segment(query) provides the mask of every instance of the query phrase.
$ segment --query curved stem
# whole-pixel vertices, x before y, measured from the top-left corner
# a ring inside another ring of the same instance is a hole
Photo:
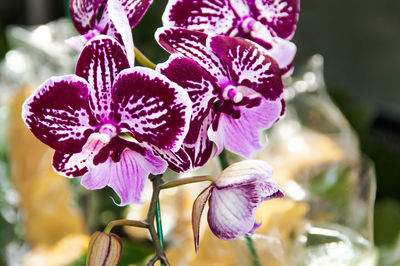
[[[150,60],[135,46],[134,48],[135,58],[139,61],[142,66],[152,68],[150,69],[154,69],[156,68],[156,64],[155,64]]]
[[[168,181],[164,182],[161,187],[161,189],[164,189],[171,188],[187,184],[189,184],[207,181],[215,182],[215,178],[214,178],[210,176],[196,176],[194,177],[184,178]]]
[[[126,219],[122,219],[120,220],[116,220],[112,221],[109,223],[108,224],[104,230],[104,233],[109,234],[114,226],[131,226],[144,228],[148,228],[148,223],[144,221],[130,220]]]

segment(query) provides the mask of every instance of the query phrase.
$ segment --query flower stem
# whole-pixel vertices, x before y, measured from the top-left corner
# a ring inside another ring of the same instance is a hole
[[[152,68],[150,69],[154,69],[156,68],[156,64],[155,64],[150,60],[135,46],[134,48],[135,58],[139,61],[142,66]]]
[[[160,204],[158,199],[156,207],[156,220],[158,235],[160,240],[161,248],[164,250],[163,234],[162,225],[160,209]],[[163,265],[163,264],[164,263],[160,264]]]
[[[166,257],[158,234],[155,228],[154,223],[157,213],[157,205],[161,188],[161,184],[163,183],[161,175],[156,175],[154,176],[150,176],[150,179],[153,185],[153,192],[146,220],[148,224],[148,228],[152,239],[155,251],[155,256],[149,261],[147,265],[154,265],[155,262],[159,261],[166,266],[169,266],[169,263]],[[158,218],[157,221],[158,223]]]
[[[250,250],[252,256],[251,261],[252,259],[252,265],[255,266],[260,266],[260,262],[255,249],[253,241],[250,236],[245,236],[245,239],[248,246]]]
[[[200,182],[209,181],[214,182],[215,180],[216,179],[210,176],[194,176],[196,177],[184,178],[178,179],[164,182],[161,187],[161,189],[164,189],[171,188],[187,184],[197,183]]]
[[[122,219],[120,220],[116,220],[112,221],[109,223],[108,224],[104,230],[104,233],[109,234],[114,226],[131,226],[144,228],[148,228],[148,223],[144,221],[130,220],[126,219]]]
[[[260,266],[260,262],[254,246],[252,239],[248,236],[246,236],[245,239],[248,246],[250,250],[252,258],[251,258],[253,266]],[[225,153],[223,150],[218,156],[219,162],[220,160],[221,168],[224,170],[228,165],[225,155]]]

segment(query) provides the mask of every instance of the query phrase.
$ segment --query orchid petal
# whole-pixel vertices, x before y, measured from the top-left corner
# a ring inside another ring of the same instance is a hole
[[[189,144],[185,143],[184,148],[187,153],[190,157],[192,162],[193,167],[198,167],[202,166],[207,163],[207,162],[212,155],[213,146],[213,142],[208,138],[208,129],[213,121],[214,113],[212,109],[208,116],[202,122],[198,129],[197,138],[193,144]],[[189,131],[188,135],[190,133],[190,129]]]
[[[139,22],[146,12],[151,4],[152,4],[152,0],[120,0],[125,12],[127,17],[128,17],[131,28],[135,27]]]
[[[224,34],[229,34],[234,29],[240,18],[236,16],[235,12],[231,7],[228,0],[205,0],[201,1],[183,0],[169,0],[164,13],[162,17],[163,25],[170,27],[180,27],[193,30],[203,31],[207,33]]]
[[[96,17],[100,6],[104,0],[70,0],[69,4],[69,8],[72,21],[73,21],[74,25],[80,34],[84,34],[93,28],[96,23]]]
[[[163,160],[153,155],[150,150],[146,150],[146,154],[143,156],[142,154],[130,149],[125,149],[119,156],[119,161],[115,162],[113,158],[109,157],[105,162],[91,167],[88,173],[83,176],[81,182],[83,186],[89,189],[95,189],[104,187],[106,185],[110,186],[117,194],[120,197],[121,201],[119,205],[122,206],[133,203],[141,203],[141,196],[145,182],[149,174],[150,173],[159,174],[166,170],[167,165]]]
[[[119,0],[108,0],[108,4],[107,8],[109,17],[113,23],[116,29],[121,36],[124,45],[126,50],[127,56],[130,66],[134,67],[134,62],[135,58],[134,53],[134,47],[131,28],[123,6],[121,4]]]
[[[269,55],[276,60],[282,70],[289,67],[288,66],[292,64],[296,53],[297,49],[295,44],[285,39],[279,37],[275,37],[271,35],[271,33],[267,27],[261,26],[260,30],[253,32],[251,32],[249,38],[262,46],[267,49]]]
[[[226,77],[226,72],[222,64],[221,60],[217,57],[206,47],[206,43],[208,35],[201,32],[188,30],[181,28],[158,28],[155,34],[156,39],[160,45],[170,53],[179,53],[187,57],[191,58],[210,73],[210,75],[217,79],[222,79]]]
[[[258,92],[265,97],[265,99],[274,101],[280,99],[283,94],[283,86],[279,67],[275,61],[275,60],[270,57],[264,48],[254,43],[241,38],[235,38],[224,36],[214,36],[209,39],[208,44],[212,50],[225,64],[229,71],[231,79],[236,86],[241,85],[251,88]]]
[[[49,79],[36,89],[32,96],[27,99],[23,106],[22,117],[25,123],[35,136],[40,140],[54,149],[66,153],[75,153],[80,152],[88,137],[93,131],[96,124],[88,104],[88,92],[90,85],[83,79],[74,75],[67,75],[65,76],[53,77]]]
[[[76,75],[84,78],[94,87],[90,92],[90,106],[98,121],[106,123],[111,119],[111,89],[115,78],[120,71],[129,67],[129,64],[122,46],[115,40],[109,37],[103,35],[99,35],[88,42],[84,48],[79,58],[76,69]]]
[[[186,171],[192,168],[191,158],[189,156],[186,151],[182,148],[175,152],[169,151],[171,150],[161,149],[152,145],[151,147],[156,155],[162,158],[168,162],[168,167],[172,170],[178,173],[181,173]]]
[[[90,166],[94,158],[102,148],[104,148],[107,144],[102,142],[99,133],[92,133],[89,137],[87,141],[80,152],[72,154],[67,154],[57,151],[54,153],[52,164],[55,171],[60,174],[67,177],[76,177],[81,176],[88,171],[88,166]]]
[[[166,62],[157,66],[157,70],[179,85],[187,91],[191,100],[193,103],[192,107],[193,111],[191,119],[189,131],[184,141],[185,150],[190,155],[194,167],[202,166],[207,162],[211,155],[213,145],[207,136],[207,131],[212,122],[214,111],[214,103],[219,93],[220,89],[210,74],[191,59],[181,56],[171,55],[170,59]]]
[[[253,233],[259,225],[255,222],[255,212],[261,202],[265,200],[283,196],[281,189],[274,181],[269,179],[273,172],[271,167],[266,163],[262,161],[244,161],[226,168],[216,182],[209,201],[208,222],[211,229],[216,236],[224,240],[230,240],[235,238]]]
[[[299,16],[300,2],[299,0],[255,0],[255,5],[258,10],[258,16],[257,20],[268,26],[269,28],[273,29],[277,36],[281,38],[290,40],[293,36],[295,31]]]
[[[144,142],[162,149],[169,149],[173,151],[178,151],[189,128],[189,123],[192,111],[191,102],[187,93],[178,85],[156,71],[142,67],[136,67],[124,70],[117,76],[114,86],[115,120],[122,128],[126,128],[139,142]]]
[[[200,193],[194,202],[193,208],[192,211],[192,226],[194,237],[194,244],[196,253],[198,252],[199,246],[199,240],[200,226],[201,216],[204,209],[205,205],[210,197],[213,189],[213,186],[209,186]]]
[[[223,147],[242,156],[249,158],[256,151],[263,147],[260,143],[260,131],[267,129],[280,117],[282,106],[281,101],[273,102],[264,101],[260,95],[260,104],[249,108],[245,106],[239,106],[240,114],[240,118],[234,118],[228,114],[222,113],[219,118],[218,125],[218,129],[214,131],[211,126],[208,131],[208,136],[216,145],[216,153],[222,152]]]

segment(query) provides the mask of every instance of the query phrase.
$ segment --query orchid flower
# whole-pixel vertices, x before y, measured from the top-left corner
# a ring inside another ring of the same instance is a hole
[[[205,163],[210,156],[212,145],[210,140],[216,144],[216,154],[218,154],[225,148],[245,157],[249,157],[264,146],[260,143],[259,132],[268,128],[280,118],[284,111],[283,88],[279,67],[273,58],[269,56],[265,49],[257,44],[244,39],[225,36],[210,36],[201,32],[177,28],[162,29],[156,31],[156,37],[159,43],[168,51],[173,54],[168,61],[157,66],[157,70],[186,89],[193,103],[193,113],[189,132],[183,143],[186,152],[191,147],[190,156],[195,161],[194,166],[200,166]]]
[[[284,196],[282,190],[277,183],[270,179],[274,171],[266,162],[258,160],[246,160],[231,165],[224,170],[215,182],[201,192],[194,202],[192,216],[192,223],[196,253],[198,251],[200,223],[202,213],[207,201],[209,202],[208,219],[208,223],[212,232],[219,238],[223,240],[231,240],[241,236],[252,234],[261,225],[256,222],[255,215],[255,211],[263,201]]]
[[[271,55],[278,63],[284,74],[288,72],[293,68],[293,61],[296,51],[296,46],[288,40],[293,37],[298,19],[299,13],[299,0],[205,0],[201,1],[183,0],[169,0],[162,18],[164,27],[180,27],[192,30],[202,31],[207,33],[241,37],[249,39],[258,43],[268,50]]]
[[[153,0],[70,0],[69,5],[70,14],[74,25],[77,30],[82,36],[78,37],[72,37],[66,41],[74,48],[79,51],[83,48],[84,43],[94,37],[100,34],[104,34],[115,38],[119,40],[122,40],[127,50],[133,49],[133,42],[128,38],[131,38],[131,28],[134,28],[138,23],[146,12]],[[99,21],[97,17],[102,10]]]
[[[179,86],[154,70],[141,67],[130,67],[128,60],[122,46],[114,39],[102,34],[88,41],[78,60],[75,74],[50,78],[37,88],[33,95],[24,102],[22,116],[28,127],[37,138],[55,150],[52,164],[56,172],[67,177],[75,177],[82,176],[81,184],[88,189],[99,189],[109,185],[121,199],[120,205],[139,202],[145,181],[149,174],[161,174],[166,170],[167,164],[164,160],[154,155],[153,152],[161,153],[179,150],[188,129],[191,112],[191,102],[186,92]],[[130,135],[128,141],[121,135]]]

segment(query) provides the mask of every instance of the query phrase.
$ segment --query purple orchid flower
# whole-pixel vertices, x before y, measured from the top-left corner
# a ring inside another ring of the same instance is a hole
[[[145,181],[149,173],[160,174],[166,170],[167,164],[164,160],[154,155],[153,152],[161,153],[179,150],[188,129],[191,112],[191,102],[186,92],[179,86],[154,70],[141,67],[131,67],[122,46],[115,40],[107,36],[99,35],[89,41],[83,50],[78,61],[75,74],[51,78],[43,83],[23,105],[22,117],[28,127],[37,138],[55,150],[52,163],[55,171],[67,177],[75,177],[82,176],[81,184],[88,189],[100,189],[107,185],[114,189],[120,198],[122,205],[139,202]],[[130,141],[120,136],[128,133]]]
[[[223,240],[231,240],[241,236],[252,234],[260,225],[255,220],[255,211],[263,201],[284,196],[282,190],[277,183],[270,179],[274,171],[266,162],[258,160],[248,160],[236,163],[226,168],[215,182],[201,192],[194,202],[192,216],[192,224],[194,236],[194,240],[196,252],[198,251],[199,243],[199,231],[201,216],[206,203],[209,202],[208,219],[208,223],[213,233],[219,238]]]
[[[278,63],[284,74],[291,71],[293,67],[293,61],[296,51],[296,46],[289,41],[293,36],[298,22],[300,4],[298,0],[204,0],[200,1],[184,0],[170,0],[162,17],[164,27],[180,27],[192,30],[202,31],[207,33],[241,37],[249,39],[258,43],[268,50],[271,55]]]
[[[216,155],[225,148],[247,158],[264,146],[260,144],[259,132],[268,128],[282,116],[284,111],[283,88],[279,67],[273,58],[269,56],[264,48],[255,43],[244,39],[225,36],[211,36],[201,32],[178,28],[170,28],[168,29],[159,29],[156,33],[157,40],[167,51],[174,53],[166,63],[158,65],[157,70],[186,89],[193,103],[193,112],[190,129],[183,143],[184,149],[192,159],[194,166],[200,166],[208,160],[211,154],[212,142],[216,144]]]

